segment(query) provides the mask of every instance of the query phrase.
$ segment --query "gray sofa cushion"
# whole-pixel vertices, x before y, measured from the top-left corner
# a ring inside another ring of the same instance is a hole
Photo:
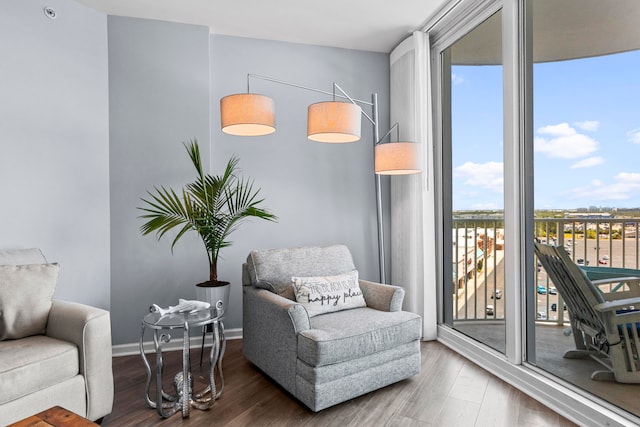
[[[341,274],[354,270],[355,268],[350,252],[345,245],[333,245],[325,247],[308,247],[262,250],[251,251],[247,259],[247,268],[253,286],[265,289],[293,300],[292,276],[328,276]]]
[[[0,404],[10,401],[29,394],[52,386],[75,376],[79,373],[79,357],[77,347],[71,343],[44,336],[35,336],[16,340],[11,340],[0,342],[0,385]]]
[[[415,314],[401,311],[397,312],[385,312],[365,307],[320,315],[310,319],[311,329],[300,332],[298,340],[298,358],[311,366],[320,366],[337,363],[359,358],[396,347],[414,340],[419,340],[421,335],[421,317]]]

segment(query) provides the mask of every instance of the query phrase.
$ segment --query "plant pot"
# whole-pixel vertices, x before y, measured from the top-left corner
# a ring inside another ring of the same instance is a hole
[[[209,281],[197,284],[196,285],[196,299],[202,301],[210,303],[212,307],[215,307],[218,301],[222,301],[224,313],[227,312],[229,303],[230,287],[231,286],[229,282],[223,282],[219,281],[213,283]]]

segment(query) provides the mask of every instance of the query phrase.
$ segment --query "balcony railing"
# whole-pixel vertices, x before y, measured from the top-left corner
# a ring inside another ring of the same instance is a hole
[[[504,320],[504,224],[501,218],[453,219],[453,316],[455,321],[472,320]],[[534,219],[535,238],[544,243],[563,246],[577,265],[640,269],[640,219],[563,218],[559,219]],[[567,318],[562,299],[539,263],[535,259],[535,309],[537,321],[562,324]]]

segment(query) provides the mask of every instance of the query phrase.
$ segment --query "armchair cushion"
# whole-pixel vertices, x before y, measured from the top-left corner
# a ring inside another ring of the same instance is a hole
[[[304,306],[310,318],[320,314],[367,306],[358,282],[358,271],[354,270],[346,274],[331,276],[299,277],[292,277],[293,285],[296,301]]]
[[[17,340],[5,341],[0,348],[0,383],[8,386],[0,388],[0,405],[8,402],[50,387],[70,379],[79,373],[79,359],[77,346],[72,343],[63,341],[45,336],[40,335]]]
[[[418,315],[404,311],[384,312],[366,307],[358,309],[330,313],[311,318],[310,323],[311,329],[303,331],[299,334],[298,343],[298,358],[308,364],[314,366],[322,366],[360,358],[395,348],[420,339],[421,331],[421,319]]]
[[[40,334],[45,332],[50,309],[59,271],[58,264],[0,265],[0,340],[13,339],[18,339],[29,336]]]

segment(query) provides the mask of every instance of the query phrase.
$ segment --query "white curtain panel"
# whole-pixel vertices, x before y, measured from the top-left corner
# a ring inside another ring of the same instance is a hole
[[[415,141],[422,144],[423,170],[421,174],[398,176],[391,176],[391,282],[404,288],[406,293],[404,305],[405,310],[421,315],[423,319],[423,339],[432,340],[437,338],[437,304],[435,256],[435,225],[433,183],[433,149],[431,125],[430,66],[430,54],[428,34],[417,30],[412,36],[402,42],[390,55],[390,105],[391,123],[399,123],[401,140]]]

